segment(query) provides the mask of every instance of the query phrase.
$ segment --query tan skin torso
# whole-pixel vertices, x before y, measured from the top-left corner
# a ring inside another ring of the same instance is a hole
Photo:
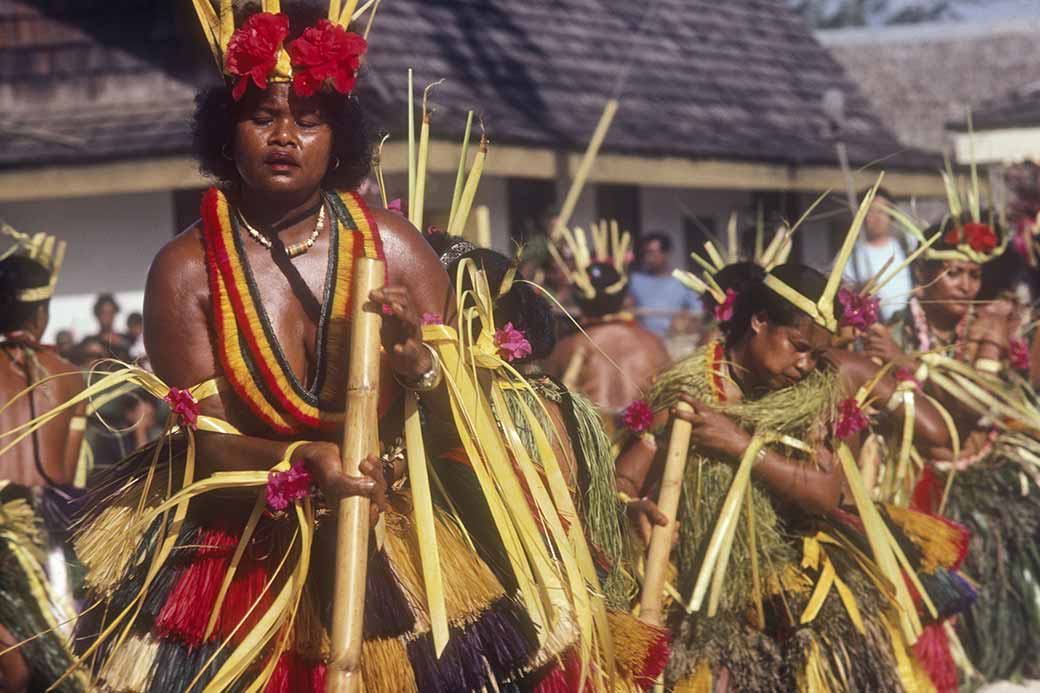
[[[82,434],[70,434],[69,425],[72,417],[83,410],[80,406],[76,411],[70,410],[64,412],[39,430],[36,435],[39,446],[40,461],[47,475],[56,483],[65,484],[72,483]],[[34,377],[37,381],[54,374],[73,373],[37,387],[33,394],[36,416],[40,415],[72,398],[84,389],[84,382],[77,368],[50,350],[36,351],[40,365],[46,373],[36,372]],[[0,458],[0,478],[18,484],[33,487],[46,485],[46,479],[37,471],[34,461],[33,439],[30,435]],[[24,348],[8,345],[0,348],[0,401],[5,403],[27,387]],[[32,419],[29,399],[24,397],[0,414],[0,431],[6,432]],[[8,442],[0,439],[0,447]]]
[[[654,376],[668,366],[670,359],[660,339],[636,323],[619,321],[590,326],[585,329],[592,341],[580,334],[571,335],[561,340],[544,364],[545,370],[555,377],[562,378],[576,351],[585,349],[585,360],[576,389],[590,399],[600,409],[611,411],[620,410],[649,390]]]
[[[205,255],[199,224],[194,226],[170,242],[157,257],[150,274],[144,316],[147,351],[156,373],[170,386],[189,387],[223,373],[214,349],[215,337]],[[305,386],[314,382],[317,366],[316,341],[318,319],[328,265],[329,235],[324,229],[311,251],[290,261],[291,270],[276,264],[271,252],[246,235],[243,245],[266,313],[289,366]],[[380,230],[387,261],[387,285],[408,288],[419,311],[443,313],[446,307],[434,297],[448,297],[447,277],[426,241],[399,217],[382,210],[371,210]],[[230,391],[202,402],[201,412],[223,418],[249,436],[279,437],[249,411],[243,402]],[[307,439],[340,443],[341,434],[307,433]],[[283,235],[287,242],[310,233],[314,221],[297,233]],[[327,357],[347,359],[347,349]],[[345,372],[337,390],[345,391]]]

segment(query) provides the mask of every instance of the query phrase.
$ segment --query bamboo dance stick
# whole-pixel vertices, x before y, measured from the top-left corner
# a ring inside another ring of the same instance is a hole
[[[688,421],[676,417],[673,424],[658,501],[658,508],[667,519],[666,526],[653,526],[646,562],[645,574],[640,607],[640,618],[645,622],[658,626],[662,624],[662,602],[664,586],[676,527],[675,522],[683,483],[692,427]],[[678,410],[688,412],[693,411],[687,403],[681,402],[677,406]]]
[[[359,477],[361,461],[371,455],[377,455],[381,312],[368,306],[370,293],[384,285],[385,266],[382,261],[362,257],[355,263],[352,302],[351,341],[343,444],[341,448],[343,473]],[[356,693],[362,690],[360,664],[368,550],[370,500],[366,497],[357,496],[341,499],[337,511],[337,537],[331,656],[326,679],[326,693]]]

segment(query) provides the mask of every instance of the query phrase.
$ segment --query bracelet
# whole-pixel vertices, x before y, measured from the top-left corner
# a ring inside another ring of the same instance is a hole
[[[639,500],[640,499],[634,499],[630,496],[622,491],[617,491],[617,497],[620,502],[626,506],[630,504]]]
[[[443,375],[443,371],[440,360],[435,350],[428,344],[423,341],[422,346],[428,350],[432,359],[432,363],[431,368],[410,382],[404,382],[395,372],[395,380],[404,388],[414,392],[428,392],[434,390],[440,385]]]
[[[757,453],[753,462],[752,467],[756,466],[764,460],[769,450],[764,444]]]
[[[979,358],[974,363],[974,367],[980,371],[992,374],[999,374],[1003,369],[1002,364],[997,360],[986,358]]]

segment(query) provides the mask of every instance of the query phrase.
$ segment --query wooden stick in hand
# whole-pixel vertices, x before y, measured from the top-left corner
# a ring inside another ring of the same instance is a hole
[[[385,269],[382,261],[360,257],[355,263],[352,302],[351,340],[342,454],[343,472],[348,475],[360,476],[360,463],[370,455],[378,455],[378,415],[381,313],[379,306],[371,306],[368,295],[383,286]],[[326,693],[355,693],[362,690],[360,664],[368,550],[370,500],[366,497],[357,496],[340,499],[338,510],[331,658],[326,674]]]
[[[653,526],[645,567],[645,574],[640,607],[640,618],[645,622],[658,626],[662,625],[662,604],[664,587],[676,525],[675,519],[681,494],[691,435],[691,423],[676,417],[673,421],[671,436],[657,504],[660,511],[667,519],[666,526]],[[687,403],[680,402],[676,408],[683,411],[693,411]]]

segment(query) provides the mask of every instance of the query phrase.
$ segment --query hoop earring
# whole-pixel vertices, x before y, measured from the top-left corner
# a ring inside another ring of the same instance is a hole
[[[332,168],[333,169],[330,170],[335,171],[339,168],[341,163],[340,159],[337,155],[335,158],[335,163]]]
[[[224,144],[221,149],[221,153],[222,157],[230,161],[234,160],[230,152],[230,148],[228,144]]]

